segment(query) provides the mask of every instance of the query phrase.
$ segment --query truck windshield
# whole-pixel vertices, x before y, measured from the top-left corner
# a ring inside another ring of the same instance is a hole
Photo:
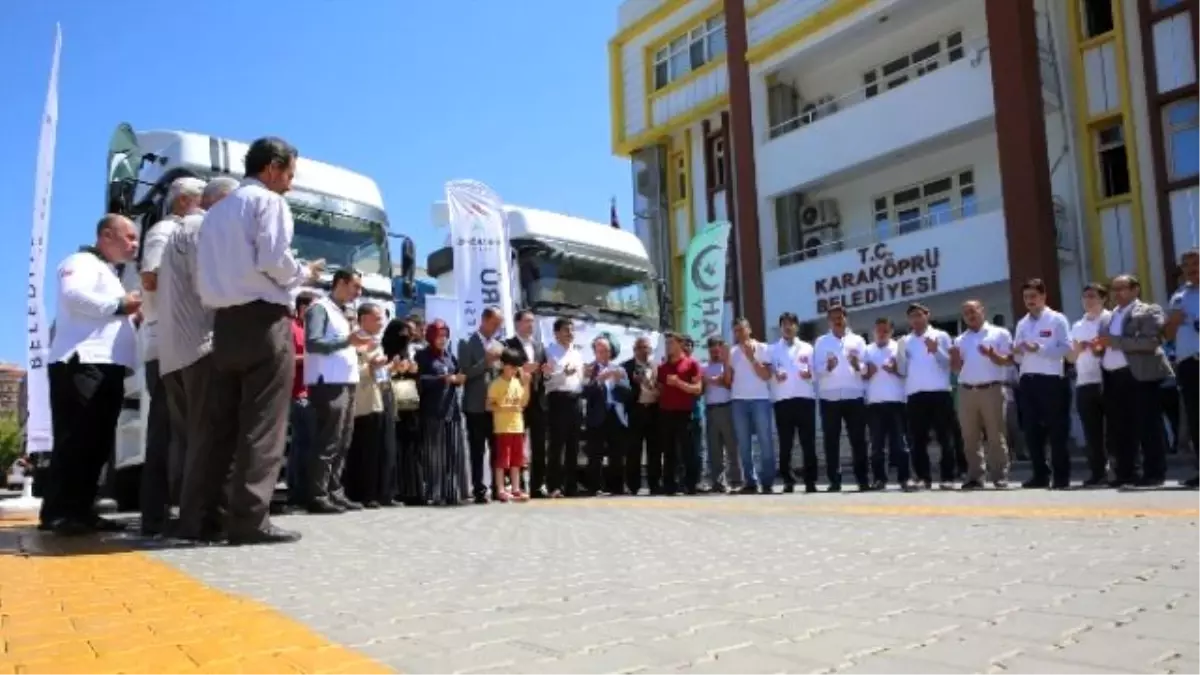
[[[292,202],[291,206],[295,225],[293,245],[297,257],[306,260],[324,259],[330,269],[351,268],[365,274],[391,275],[387,252],[387,238],[385,226],[381,223],[352,216],[314,208]]]
[[[527,250],[521,252],[519,258],[521,281],[526,303],[531,306],[540,303],[570,303],[600,314],[597,318],[652,329],[658,328],[659,310],[655,285],[649,273],[588,258],[558,255],[547,250]]]

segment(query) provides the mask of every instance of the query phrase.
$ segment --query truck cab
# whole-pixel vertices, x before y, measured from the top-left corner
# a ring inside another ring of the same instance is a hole
[[[292,188],[286,195],[294,220],[293,253],[298,260],[326,260],[327,272],[309,288],[317,294],[328,290],[333,270],[351,267],[362,274],[364,300],[381,305],[388,320],[395,315],[388,220],[379,188],[371,178],[339,167],[299,156]],[[169,213],[165,198],[172,181],[187,175],[207,180],[220,175],[244,178],[244,159],[249,144],[188,131],[136,131],[128,124],[120,124],[112,135],[107,160],[106,211],[129,216],[139,227],[143,240],[148,229]],[[145,419],[149,404],[149,393],[144,390],[144,370],[140,358],[137,371],[126,382],[126,403],[118,427],[115,467],[117,500],[123,508],[136,501],[137,472],[145,457]],[[140,289],[139,268],[141,252],[137,260],[122,271],[122,280],[128,290]],[[411,287],[411,283],[400,282],[399,287]],[[401,248],[411,252],[411,243]],[[411,269],[411,259],[403,262]]]
[[[574,319],[576,343],[584,352],[585,360],[591,360],[591,343],[600,333],[610,332],[620,344],[620,361],[630,358],[634,340],[645,335],[658,350],[662,328],[660,307],[664,291],[643,244],[634,234],[605,224],[531,208],[505,205],[504,210],[513,265],[512,291],[514,309],[530,309],[535,315],[541,339],[547,343],[553,341],[553,323],[559,316]],[[427,271],[437,282],[437,295],[448,300],[454,296],[453,253],[447,236],[446,246],[428,255]],[[437,202],[432,208],[433,225],[446,228],[450,220],[445,202]],[[440,317],[452,324],[453,317]]]

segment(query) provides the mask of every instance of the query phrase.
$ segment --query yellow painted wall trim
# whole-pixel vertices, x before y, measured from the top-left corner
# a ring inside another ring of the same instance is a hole
[[[1128,67],[1123,0],[1112,0],[1113,30],[1103,35],[1084,39],[1080,3],[1067,2],[1071,63],[1076,103],[1074,115],[1079,155],[1084,181],[1084,203],[1080,209],[1087,234],[1090,256],[1090,275],[1095,279],[1105,279],[1107,275],[1104,240],[1100,217],[1101,210],[1129,203],[1137,271],[1149,298],[1153,296],[1139,166],[1139,159],[1133,122],[1132,98]],[[1130,194],[1109,198],[1100,197],[1098,157],[1096,150],[1095,133],[1097,129],[1117,121],[1121,122],[1129,173]],[[1115,67],[1119,93],[1117,109],[1094,116],[1088,114],[1084,53],[1110,41],[1114,41]]]
[[[624,136],[625,132],[625,102],[622,67],[621,45],[615,41],[610,41],[608,47],[608,58],[610,86],[610,110],[611,140],[615,153],[617,145]]]
[[[770,38],[750,48],[746,56],[750,63],[760,62],[846,17],[870,5],[873,0],[831,0],[826,6],[799,20]]]
[[[635,151],[641,148],[660,143],[674,132],[699,122],[705,118],[726,108],[729,102],[728,95],[722,94],[694,107],[686,112],[676,116],[660,125],[651,128],[631,138],[623,140],[617,143],[614,149],[614,154],[621,157],[628,157]]]
[[[759,1],[747,8],[746,15],[748,19],[752,18],[764,12],[771,7],[779,2],[779,0],[757,0]]]

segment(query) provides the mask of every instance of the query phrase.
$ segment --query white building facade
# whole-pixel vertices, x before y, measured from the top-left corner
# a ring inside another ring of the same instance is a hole
[[[940,326],[956,331],[961,302],[978,297],[1007,325],[1015,324],[1014,283],[1054,266],[1065,311],[1078,315],[1081,285],[1122,272],[1138,273],[1151,297],[1162,302],[1176,283],[1172,270],[1177,255],[1197,243],[1196,0],[744,0],[746,52],[729,54],[726,3],[701,0],[626,0],[619,9],[619,32],[610,44],[614,153],[632,158],[636,226],[678,299],[682,286],[682,258],[692,234],[712,220],[733,219],[741,242],[753,226],[760,246],[760,294],[766,326],[787,310],[819,330],[827,304],[840,302],[863,331],[880,315],[903,325],[905,305],[916,300],[929,306]],[[748,73],[754,180],[739,183],[732,150],[731,81],[741,67]],[[1033,35],[1019,98],[1013,101],[1012,44]],[[1032,232],[1023,189],[1031,185],[1023,171],[1041,163],[1037,217],[1042,226]],[[1003,12],[1025,2],[1032,18],[1029,36],[1015,35]],[[1018,152],[1038,123],[1046,151],[1023,161]],[[753,190],[756,218],[738,218],[734,190]]]

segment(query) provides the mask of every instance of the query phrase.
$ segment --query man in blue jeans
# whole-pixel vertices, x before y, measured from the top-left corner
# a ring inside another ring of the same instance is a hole
[[[737,318],[733,327],[735,346],[730,355],[730,367],[732,371],[731,394],[731,407],[734,428],[746,483],[741,492],[745,494],[771,494],[774,490],[777,467],[776,451],[772,435],[772,406],[769,383],[771,374],[766,345],[753,339],[750,324],[746,318]],[[757,471],[754,463],[752,440],[757,435],[759,453]]]

